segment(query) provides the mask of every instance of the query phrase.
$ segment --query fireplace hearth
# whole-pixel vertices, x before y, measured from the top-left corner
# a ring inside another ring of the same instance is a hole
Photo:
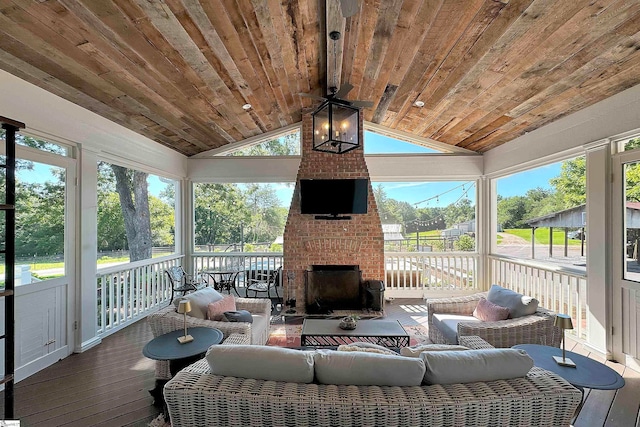
[[[357,265],[312,265],[305,273],[305,306],[307,314],[331,314],[335,310],[361,310],[363,307],[361,271]]]

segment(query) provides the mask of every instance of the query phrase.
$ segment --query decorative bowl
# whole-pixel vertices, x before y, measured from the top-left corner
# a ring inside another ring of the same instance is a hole
[[[357,325],[357,321],[351,317],[345,317],[339,322],[339,327],[344,330],[352,330],[356,329]]]

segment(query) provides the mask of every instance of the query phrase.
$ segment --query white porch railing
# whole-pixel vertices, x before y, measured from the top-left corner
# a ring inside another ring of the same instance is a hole
[[[475,253],[463,252],[422,253],[418,252],[386,252],[385,257],[385,295],[393,297],[417,298],[447,296],[472,293],[478,291],[478,271],[479,255]]]
[[[587,308],[587,279],[586,272],[574,269],[501,256],[489,256],[490,282],[523,294],[532,296],[539,300],[541,306],[559,313],[567,314],[572,317],[574,329],[566,332],[576,338],[586,340],[588,335]]]
[[[98,305],[97,326],[98,336],[106,336],[130,324],[149,313],[168,303],[171,296],[171,285],[164,272],[168,267],[182,264],[183,255],[173,255],[160,258],[156,258],[99,269],[97,275],[97,299]]]
[[[239,272],[236,283],[238,288],[242,288],[246,286],[248,275],[254,275],[258,272],[265,273],[272,271],[283,265],[283,254],[276,252],[257,252],[253,253],[247,252],[197,252],[191,255],[193,272],[218,271],[230,270]]]
[[[469,293],[477,290],[477,276],[479,256],[473,253],[429,253],[407,252],[393,252],[385,254],[385,295],[408,298],[414,297],[421,298],[425,296],[450,296],[457,293]],[[239,253],[199,252],[192,255],[192,267],[194,272],[201,272],[211,270],[239,270],[238,281],[238,287],[242,289],[246,284],[247,275],[250,271],[257,270],[262,271],[276,269],[283,264],[283,253]]]

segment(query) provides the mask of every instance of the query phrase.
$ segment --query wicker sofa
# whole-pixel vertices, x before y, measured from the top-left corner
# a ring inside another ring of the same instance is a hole
[[[270,299],[250,298],[235,298],[237,310],[248,310],[252,315],[254,323],[238,322],[216,321],[195,318],[190,316],[186,317],[188,327],[206,327],[219,329],[223,333],[225,342],[233,334],[235,344],[246,344],[265,345],[269,336],[269,327],[271,311],[271,303]],[[184,328],[184,316],[176,312],[175,305],[170,305],[148,316],[148,321],[154,337]],[[156,361],[156,379],[167,379],[171,378],[168,361]]]
[[[447,337],[447,334],[440,330],[434,320],[434,315],[443,314],[466,316],[468,320],[463,319],[457,323],[457,333],[458,339],[463,336],[478,336],[497,348],[508,348],[518,344],[538,344],[559,347],[562,339],[562,332],[554,326],[555,314],[549,310],[539,307],[534,314],[516,318],[497,321],[477,321],[472,314],[482,296],[487,298],[487,291],[468,296],[448,298],[427,299],[426,303],[428,314],[428,325],[429,337],[433,343],[457,344]]]
[[[581,399],[581,392],[555,374],[533,367],[525,377],[505,380],[459,384],[419,386],[365,386],[292,383],[212,375],[207,360],[203,359],[180,371],[163,389],[173,427],[188,426],[300,426],[452,426],[568,426]],[[462,337],[462,343],[470,347],[491,348],[489,344],[477,337]]]

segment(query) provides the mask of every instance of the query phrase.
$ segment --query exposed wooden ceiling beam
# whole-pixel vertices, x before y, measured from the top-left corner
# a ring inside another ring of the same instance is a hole
[[[326,30],[327,62],[327,86],[326,88],[327,94],[331,94],[331,88],[335,88],[336,92],[340,88],[341,84],[342,64],[343,57],[344,37],[346,21],[342,14],[340,0],[327,0],[326,9]],[[339,38],[335,39],[331,38],[331,34],[336,32],[339,34]]]

